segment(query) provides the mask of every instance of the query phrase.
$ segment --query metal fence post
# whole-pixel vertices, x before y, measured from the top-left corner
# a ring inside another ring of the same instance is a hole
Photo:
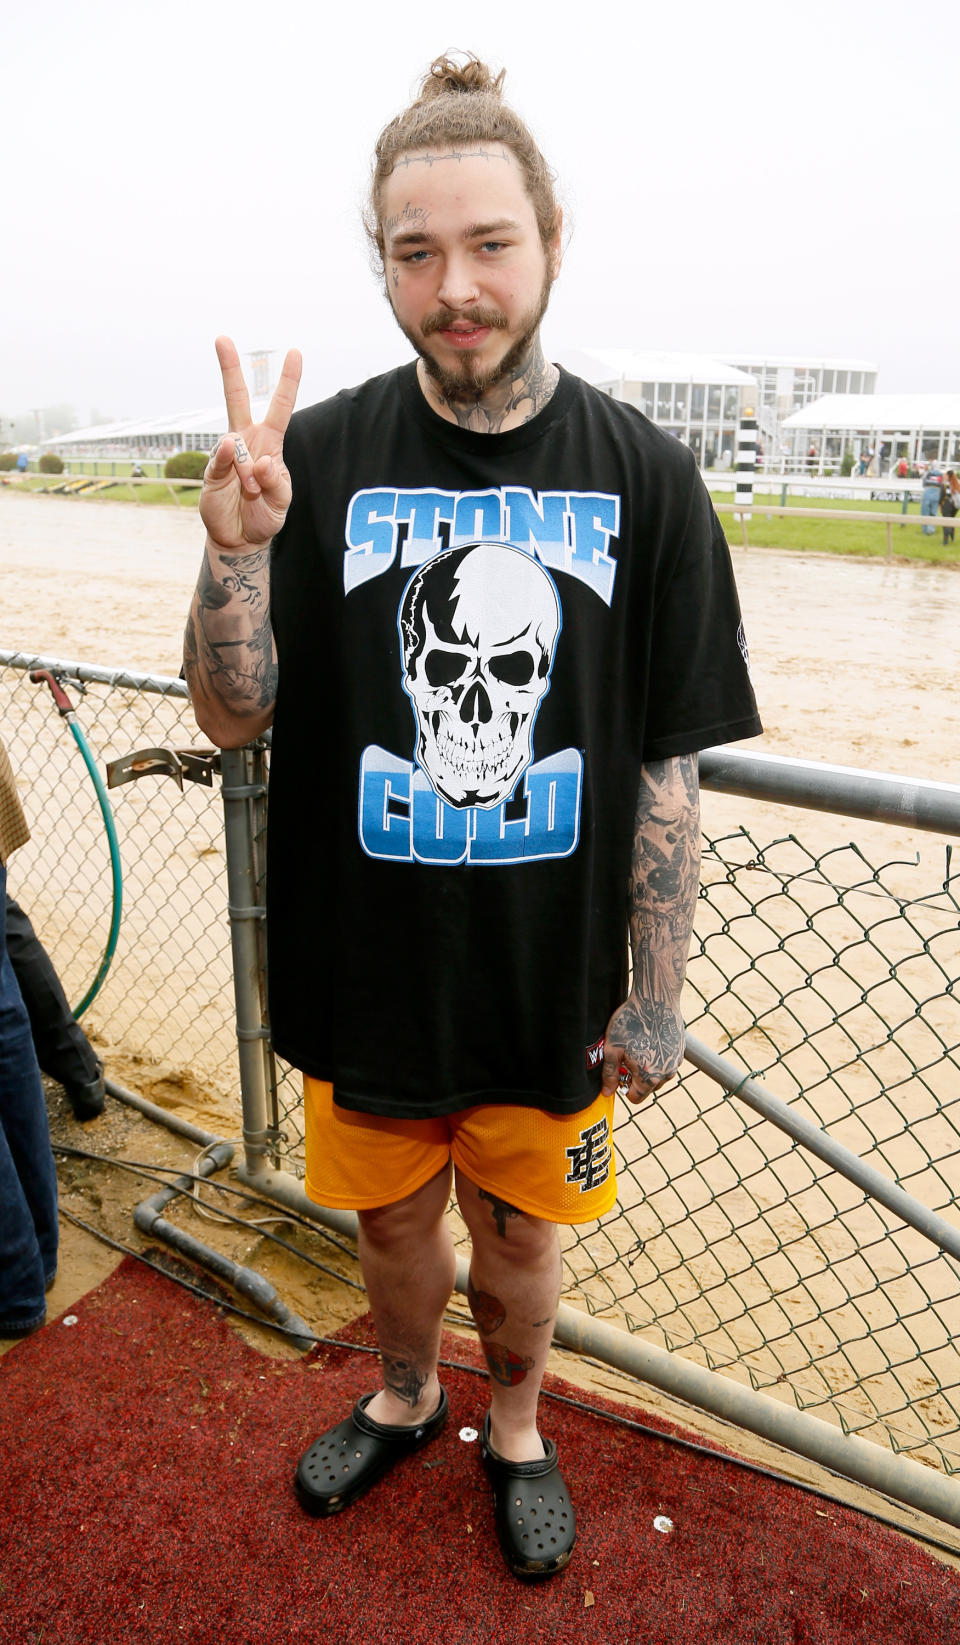
[[[757,420],[751,407],[746,407],[739,423],[737,442],[735,504],[739,514],[734,516],[744,522],[749,519],[753,498],[753,489],[756,466]],[[746,538],[746,530],[744,530],[744,546],[748,546]]]
[[[258,859],[258,837],[257,814],[266,799],[264,752],[249,746],[239,750],[223,750],[221,758],[229,914],[245,1153],[248,1170],[254,1173],[264,1168],[271,1148],[267,1049],[269,1037],[263,994],[263,924],[265,917],[262,876]]]

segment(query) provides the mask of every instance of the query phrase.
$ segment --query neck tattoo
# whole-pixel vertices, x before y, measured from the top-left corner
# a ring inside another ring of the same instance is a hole
[[[418,364],[420,383],[428,402],[444,417],[473,432],[494,433],[521,426],[536,416],[549,402],[559,382],[559,369],[545,359],[538,333],[534,338],[526,355],[505,378],[479,391],[472,399],[465,394],[450,395],[434,380],[422,359]]]

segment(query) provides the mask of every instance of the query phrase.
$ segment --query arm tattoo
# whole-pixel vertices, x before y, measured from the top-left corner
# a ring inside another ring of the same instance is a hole
[[[277,675],[269,610],[269,548],[259,548],[252,551],[230,554],[208,549],[204,555],[195,596],[184,637],[184,670],[193,699],[217,697],[233,714],[254,715],[269,707],[276,695]]]
[[[647,1017],[655,1031],[665,1008],[675,1011],[683,984],[688,950],[699,887],[700,848],[697,755],[687,755],[644,765],[638,801],[629,900],[634,1005]]]

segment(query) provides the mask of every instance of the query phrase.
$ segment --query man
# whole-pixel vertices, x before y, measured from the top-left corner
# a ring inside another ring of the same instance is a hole
[[[273,724],[268,885],[271,1026],[277,1051],[304,1071],[308,1193],[320,1203],[358,1210],[360,1254],[381,1352],[383,1385],[301,1458],[295,1487],[308,1512],[329,1514],[355,1501],[392,1463],[439,1432],[448,1408],[436,1372],[442,1314],[453,1283],[454,1257],[445,1215],[452,1178],[472,1243],[470,1300],[491,1373],[491,1406],[481,1439],[502,1550],[516,1576],[549,1576],[569,1561],[576,1523],[553,1443],[537,1432],[538,1399],[560,1289],[559,1223],[595,1220],[616,1199],[611,1140],[614,1096],[642,1102],[676,1072],[684,1050],[680,995],[698,885],[697,749],[759,731],[727,549],[688,450],[543,358],[538,328],[561,260],[561,217],[546,162],[484,65],[437,60],[412,107],[386,127],[378,141],[368,226],[383,268],[385,293],[418,361],[291,418],[300,358],[290,353],[265,423],[254,427],[235,348],[218,341],[231,430],[209,462],[201,505],[208,543],[185,639],[185,666],[199,725],[218,744],[240,745]]]

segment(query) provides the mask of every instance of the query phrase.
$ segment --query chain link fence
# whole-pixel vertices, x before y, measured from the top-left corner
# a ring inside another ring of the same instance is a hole
[[[960,1469],[960,1263],[698,1071],[685,1064],[682,1078],[653,1104],[620,1112],[615,1134],[620,1190],[618,1205],[603,1221],[564,1233],[565,1298],[577,1307],[745,1384],[951,1475]],[[956,1226],[960,1182],[960,884],[949,845],[931,842],[923,858],[868,855],[850,839],[850,818],[817,819],[816,844],[766,830],[764,806],[742,800],[743,826],[711,829],[710,796],[706,795],[702,889],[684,1004],[690,1033],[738,1062],[781,1099]],[[83,1021],[109,1063],[147,1094],[186,1105],[213,1129],[234,1137],[241,1129],[222,804],[216,777],[211,788],[153,773],[111,792],[123,870],[123,917],[113,965]],[[112,897],[110,855],[96,795],[79,754],[45,687],[29,683],[31,659],[0,652],[0,720],[34,835],[12,861],[10,890],[30,915],[75,1002],[97,970],[109,926]],[[99,767],[143,749],[177,750],[201,746],[182,683],[63,663],[84,686],[66,685]],[[282,1066],[268,1097],[268,1141],[275,1164],[302,1177],[302,1114],[299,1076]]]

